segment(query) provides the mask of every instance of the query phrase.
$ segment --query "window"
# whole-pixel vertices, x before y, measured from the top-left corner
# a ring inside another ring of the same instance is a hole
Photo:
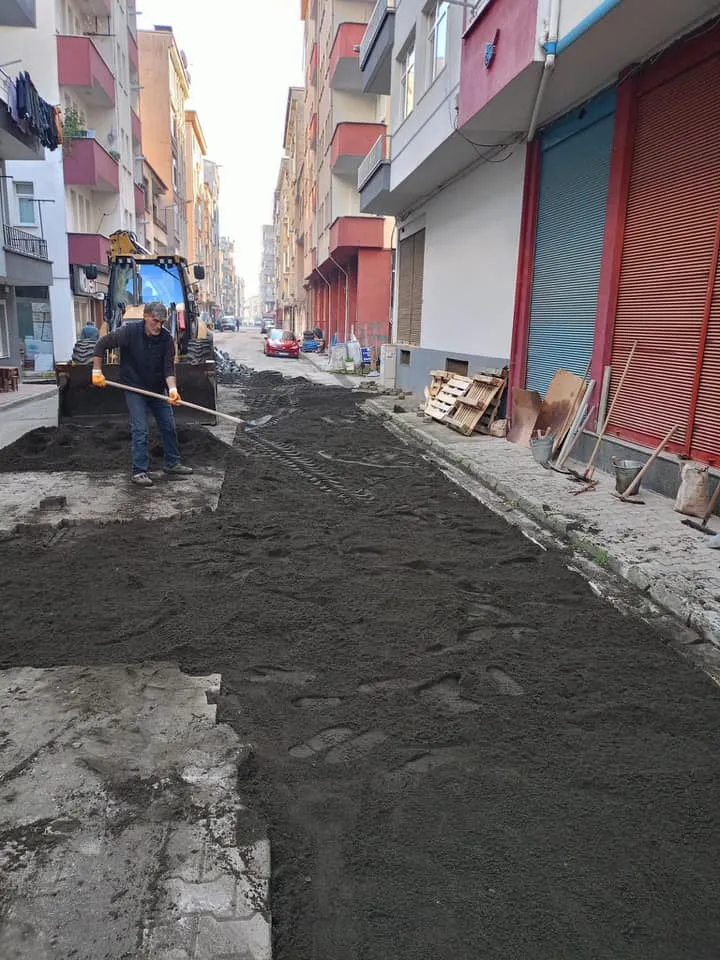
[[[446,65],[448,4],[447,0],[437,0],[429,12],[430,27],[428,36],[429,42],[430,74],[430,82],[432,83],[442,71]]]
[[[25,182],[15,181],[14,187],[17,205],[18,223],[20,226],[33,227],[37,226],[34,196],[34,187],[32,182]]]
[[[401,101],[402,119],[405,119],[412,112],[414,105],[415,71],[415,50],[413,46],[406,54],[401,63]]]
[[[0,301],[0,357],[4,358],[9,357],[10,353],[9,336],[6,306],[6,301]]]

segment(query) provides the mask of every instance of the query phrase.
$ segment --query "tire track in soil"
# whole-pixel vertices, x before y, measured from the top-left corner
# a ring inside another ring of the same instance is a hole
[[[283,413],[253,440],[238,436],[247,457],[231,457],[219,509],[212,517],[79,533],[49,549],[22,536],[1,546],[0,591],[23,602],[5,605],[0,660],[6,666],[179,658],[187,671],[223,674],[218,711],[255,750],[239,784],[246,803],[268,822],[273,849],[272,898],[275,960],[471,960],[515,957],[540,960],[716,960],[720,929],[715,892],[720,884],[718,809],[720,706],[714,685],[679,660],[646,626],[626,620],[595,597],[559,554],[536,552],[521,535],[449,483],[436,468],[403,447],[412,469],[392,471],[367,465],[395,457],[398,443],[344,391],[261,375],[244,378],[238,396],[246,409]],[[345,502],[336,495],[368,489],[374,500]],[[92,569],[92,588],[77,592]]]

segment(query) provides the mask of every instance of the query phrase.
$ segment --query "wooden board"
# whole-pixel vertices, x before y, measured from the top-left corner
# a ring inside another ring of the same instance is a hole
[[[485,427],[486,432],[495,418],[506,383],[504,379],[487,375],[477,375],[472,378],[472,384],[464,397],[459,399],[454,413],[446,418],[446,422],[450,427],[467,436],[472,436],[485,417],[488,421]],[[489,411],[491,416],[486,417]]]
[[[529,447],[529,441],[535,427],[542,401],[538,392],[526,390],[519,388],[513,388],[512,395],[512,424],[507,436],[507,441]]]
[[[534,428],[544,433],[549,428],[551,433],[557,434],[563,427],[570,413],[571,409],[578,401],[578,395],[582,396],[584,379],[566,370],[558,369],[555,373],[542,402]]]
[[[431,398],[436,397],[442,388],[443,385],[448,382],[453,375],[447,371],[443,370],[431,371],[431,382],[429,388],[429,394]]]
[[[453,412],[459,399],[467,393],[472,383],[472,379],[459,375],[452,375],[448,381],[444,383],[437,395],[428,400],[425,407],[425,413],[435,420],[442,421]]]

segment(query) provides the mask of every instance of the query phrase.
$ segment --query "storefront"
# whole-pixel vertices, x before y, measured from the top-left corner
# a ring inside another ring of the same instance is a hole
[[[525,386],[544,395],[557,368],[569,370],[580,376],[585,373],[593,352],[612,148],[616,99],[615,90],[604,93],[557,121],[543,131],[540,144],[537,202],[534,253],[529,301]]]
[[[620,86],[619,98],[623,101],[623,129],[619,131],[619,147],[626,144],[627,163],[618,162],[616,192],[621,200],[617,226],[619,256],[611,277],[607,302],[607,342],[604,361],[611,364],[615,385],[633,345],[637,344],[628,377],[611,419],[611,433],[622,439],[653,448],[675,423],[679,425],[677,441],[669,450],[720,465],[720,280],[717,273],[720,248],[720,28],[679,43],[669,53]]]
[[[54,374],[53,337],[51,311],[48,286],[16,286],[14,290],[18,329],[22,353],[22,377],[27,380],[52,378]]]

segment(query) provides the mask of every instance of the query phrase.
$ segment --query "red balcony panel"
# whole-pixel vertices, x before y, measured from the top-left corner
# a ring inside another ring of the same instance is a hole
[[[59,83],[61,87],[72,87],[89,106],[109,108],[115,105],[115,83],[114,76],[90,38],[79,36],[57,36],[57,42]]]
[[[135,111],[131,108],[131,126],[132,138],[137,144],[141,144],[141,122],[139,117]]]
[[[459,105],[459,124],[464,127],[502,91],[536,64],[535,57],[537,33],[538,0],[494,0],[472,25],[464,36],[462,45]],[[487,53],[494,43],[494,55],[488,64]],[[518,108],[527,111],[527,105],[523,101]]]
[[[145,192],[144,187],[138,184],[134,184],[135,208],[136,213],[141,213],[145,211],[146,204],[145,203]]]
[[[131,68],[136,74],[139,70],[139,59],[138,46],[136,38],[130,29],[128,27],[128,58]]]
[[[95,139],[80,139],[71,140],[63,159],[65,185],[84,186],[103,193],[119,193],[119,164]]]
[[[86,266],[88,265],[107,266],[110,247],[110,242],[108,238],[100,234],[70,233],[68,237],[69,259],[70,264]]]
[[[308,139],[311,146],[313,147],[317,144],[318,132],[318,117],[317,113],[313,113],[308,128]]]
[[[340,25],[337,31],[330,56],[329,71],[330,85],[336,89],[360,92],[362,84],[362,77],[359,64],[359,47],[366,30],[366,24],[360,23],[345,22]]]
[[[386,134],[386,128],[384,124],[345,122],[336,126],[331,145],[331,166],[334,173],[339,176],[356,177],[361,163],[365,158],[379,138]]]
[[[332,223],[330,234],[330,251],[333,256],[361,248],[369,248],[382,249],[384,245],[384,219],[372,217],[339,217]]]

